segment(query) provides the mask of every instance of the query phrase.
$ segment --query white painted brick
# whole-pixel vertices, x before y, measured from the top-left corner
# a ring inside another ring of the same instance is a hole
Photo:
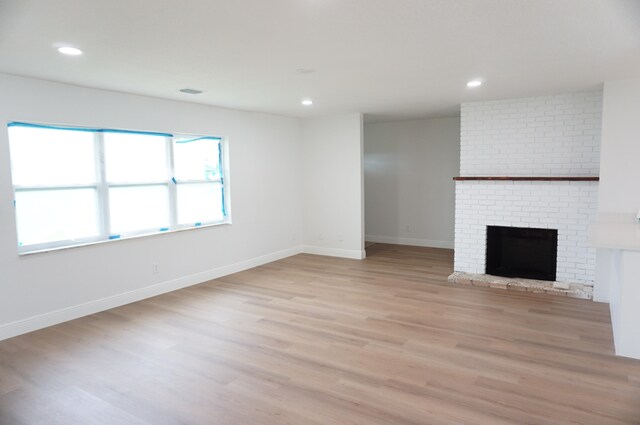
[[[461,108],[461,175],[504,175],[505,168],[512,175],[547,175],[551,174],[583,176],[598,174],[599,165],[602,99],[602,91],[596,91],[569,95],[562,95],[516,100],[501,100],[463,104]]]
[[[476,273],[485,273],[486,225],[500,225],[522,227],[533,227],[558,229],[558,266],[557,279],[563,281],[593,284],[595,264],[595,250],[588,246],[587,239],[588,226],[595,216],[597,203],[597,182],[574,182],[570,184],[554,182],[543,184],[536,182],[469,182],[465,181],[456,183],[456,233],[455,270]],[[546,199],[558,199],[552,207]],[[571,202],[567,202],[568,196],[577,194]]]
[[[582,176],[598,175],[599,169],[602,106],[602,91],[523,99],[501,100],[463,104],[461,108],[461,176],[485,175]],[[595,250],[587,244],[588,227],[597,212],[597,182],[506,182],[464,181],[456,183],[456,205],[455,270],[476,273],[485,273],[486,225],[549,228],[558,230],[557,280],[590,284],[594,282]]]

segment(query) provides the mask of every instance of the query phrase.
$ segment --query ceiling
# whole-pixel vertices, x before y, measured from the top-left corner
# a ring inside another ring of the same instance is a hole
[[[363,111],[370,122],[456,115],[461,102],[550,94],[599,88],[603,81],[640,76],[640,0],[182,0],[0,0],[0,72],[158,97],[298,117]],[[84,56],[63,57],[53,47],[64,43],[84,49]],[[477,89],[466,88],[466,81],[480,77],[485,83]],[[189,95],[177,91],[185,87],[205,90],[201,95]],[[299,102],[307,96],[315,101],[312,107],[303,107]]]

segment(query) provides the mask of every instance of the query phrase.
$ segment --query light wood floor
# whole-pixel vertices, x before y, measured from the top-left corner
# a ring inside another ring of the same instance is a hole
[[[376,244],[368,248],[368,260],[360,261],[300,255],[217,280],[0,342],[0,424],[65,424],[203,424],[240,425],[266,424],[343,425],[476,424],[605,424],[640,423],[640,361],[613,357],[611,328],[607,306],[583,300],[447,284],[446,277],[452,270],[452,251]]]

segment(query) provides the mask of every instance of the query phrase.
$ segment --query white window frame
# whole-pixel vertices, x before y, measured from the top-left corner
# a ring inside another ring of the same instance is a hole
[[[96,190],[99,236],[67,240],[62,240],[22,246],[18,246],[18,253],[21,255],[75,247],[153,235],[226,224],[231,224],[229,185],[229,175],[227,149],[228,141],[226,137],[193,135],[183,133],[164,136],[164,141],[167,154],[167,179],[155,181],[130,183],[111,183],[107,180],[106,171],[104,134],[112,129],[97,129],[93,132],[94,140],[94,153],[96,164],[96,184],[68,185],[13,185],[14,195],[19,192],[32,191],[46,191],[82,189],[92,189]],[[109,188],[126,187],[144,187],[147,186],[166,186],[168,191],[168,206],[170,221],[169,227],[160,229],[156,228],[150,228],[117,234],[111,232],[109,196]],[[174,157],[173,146],[175,138],[201,138],[212,137],[218,141],[220,151],[219,155],[221,176],[215,180],[188,180],[182,181],[174,179]],[[222,185],[223,193],[223,219],[218,221],[205,221],[197,223],[178,225],[177,220],[177,184],[205,184],[207,183],[218,183]],[[26,123],[31,125],[56,128],[85,129],[79,126]],[[125,130],[116,130],[141,134],[150,133],[145,131]],[[16,220],[18,220],[17,211],[14,211]]]
[[[192,179],[188,180],[172,179],[175,174],[173,146],[174,147],[173,139],[167,146],[168,152],[167,156],[170,161],[169,168],[171,175],[171,181],[173,184],[169,184],[171,208],[170,208],[172,228],[181,229],[196,227],[204,227],[208,222],[201,222],[192,224],[179,224],[177,217],[177,189],[179,185],[221,184],[223,193],[222,205],[223,211],[223,217],[229,216],[227,182],[226,176],[228,175],[226,168],[227,161],[225,157],[225,145],[222,139],[219,142],[219,160],[221,171],[220,176],[216,179],[212,180],[200,179],[194,180]],[[193,138],[193,136],[182,135],[174,135],[174,138]]]

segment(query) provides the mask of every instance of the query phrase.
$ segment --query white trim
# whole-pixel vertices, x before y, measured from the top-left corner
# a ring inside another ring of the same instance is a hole
[[[330,248],[314,246],[303,246],[303,252],[309,254],[344,258],[355,259],[362,259],[366,258],[366,254],[365,250],[348,250],[344,249]]]
[[[111,239],[103,239],[99,236],[80,240],[64,241],[60,241],[22,247],[19,247],[18,255],[21,256],[31,255],[61,250],[74,249],[86,246],[101,244],[112,243],[140,238],[144,238],[173,233],[224,225],[228,225],[232,224],[231,220],[207,223],[206,222],[199,226],[191,225],[180,225],[165,231],[161,231],[157,229],[149,229],[121,234],[119,238]],[[22,250],[24,248],[29,250]]]
[[[407,238],[392,236],[366,235],[364,239],[368,242],[385,243],[401,245],[405,245],[427,247],[437,248],[454,249],[454,242],[452,241],[431,240],[427,239],[411,238]]]
[[[108,240],[111,226],[110,209],[110,196],[109,189],[106,183],[106,174],[105,151],[103,133],[96,132],[94,135],[94,144],[96,147],[96,169],[98,176],[98,185],[96,189],[97,199],[97,204],[98,203],[96,212],[98,216],[98,221],[100,225],[100,240]]]
[[[177,226],[177,189],[176,184],[172,181],[175,175],[174,156],[174,150],[173,152],[174,145],[173,138],[166,137],[165,142],[167,169],[168,173],[166,178],[169,196],[169,219],[171,227]]]
[[[285,258],[301,253],[303,247],[294,247],[224,266],[190,275],[101,299],[32,317],[0,326],[0,341],[9,338],[106,310],[183,288],[242,271]]]

